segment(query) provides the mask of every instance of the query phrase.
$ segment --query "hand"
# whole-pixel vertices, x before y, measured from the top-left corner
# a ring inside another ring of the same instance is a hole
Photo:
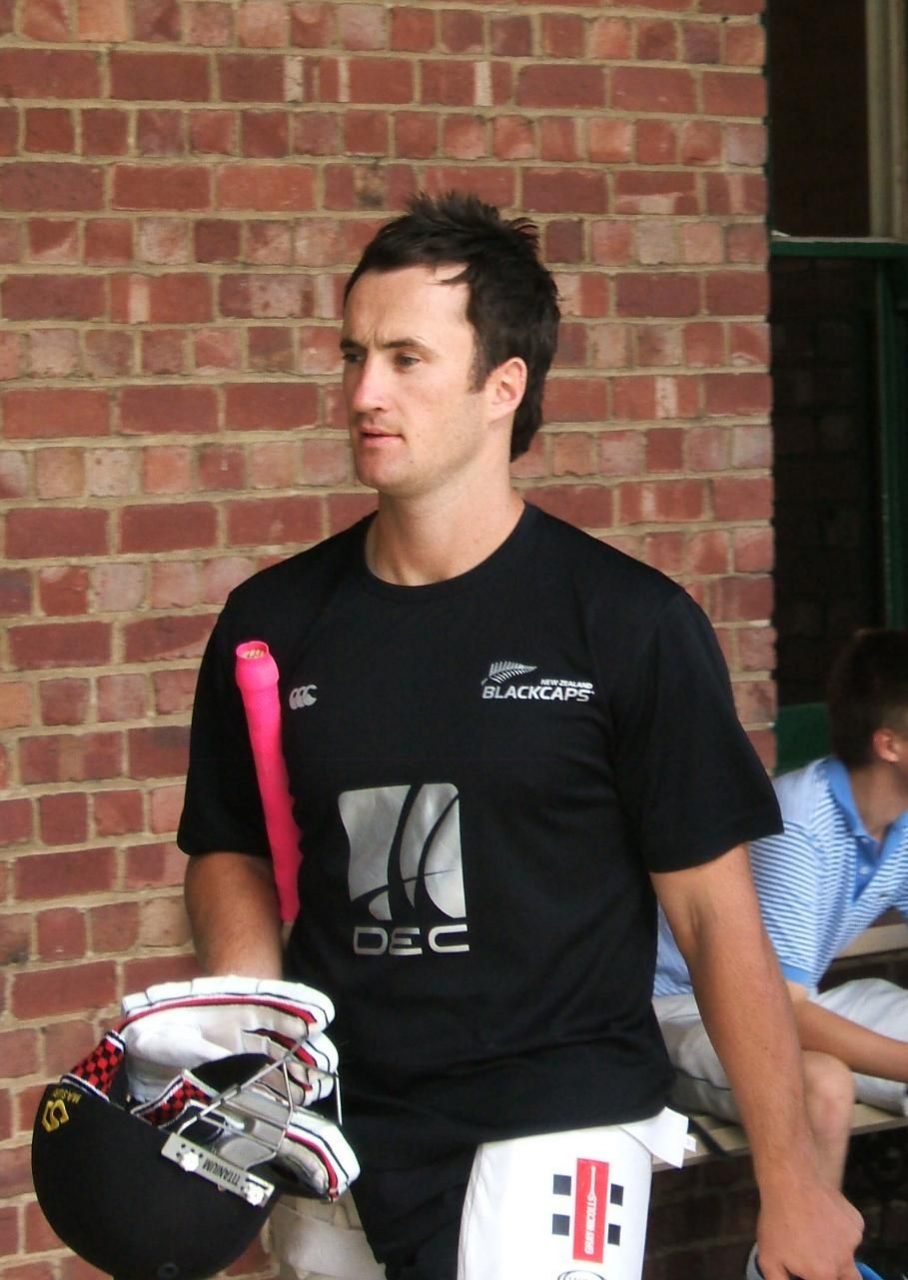
[[[859,1212],[835,1189],[816,1180],[802,1181],[793,1187],[790,1181],[785,1186],[768,1190],[761,1188],[761,1207],[757,1231],[757,1247],[759,1266],[765,1280],[788,1280],[791,1276],[803,1280],[860,1280],[853,1256],[863,1235],[863,1220]]]

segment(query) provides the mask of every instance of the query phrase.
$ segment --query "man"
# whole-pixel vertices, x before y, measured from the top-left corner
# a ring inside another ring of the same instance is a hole
[[[471,1188],[463,1229],[468,1257],[476,1239],[475,1161],[510,1151],[510,1139],[632,1125],[661,1113],[672,1077],[650,1005],[655,951],[655,888],[676,930],[750,1127],[763,1202],[760,1243],[768,1280],[853,1278],[860,1217],[821,1181],[804,1115],[799,1054],[783,985],[762,929],[742,843],[778,827],[772,790],[735,716],[726,673],[708,623],[686,593],[659,574],[527,505],[511,485],[510,466],[540,426],[543,386],[556,346],[558,311],[554,281],[538,259],[535,230],[468,196],[420,197],[370,243],[347,284],[341,344],[351,445],[358,478],[379,493],[375,516],[252,579],[230,595],[201,670],[180,846],[191,855],[185,889],[199,956],[208,971],[290,975],[334,997],[346,1130],[364,1170],[353,1191],[370,1242],[391,1280],[454,1280],[465,1190]],[[285,757],[303,844],[299,914],[283,956],[268,851],[233,673],[234,646],[254,637],[269,644],[283,675]],[[501,1270],[461,1263],[460,1280],[511,1280]],[[764,1067],[771,1044],[776,1078]]]
[[[829,681],[828,710],[833,755],[781,776],[775,783],[785,831],[752,842],[751,861],[763,916],[791,996],[806,1068],[808,1108],[825,1176],[836,1186],[841,1184],[849,1136],[852,1097],[904,1114],[908,1084],[908,992],[882,979],[859,979],[818,990],[835,956],[890,907],[908,916],[908,631],[876,630],[859,633],[838,657]],[[733,1118],[737,1109],[728,1081],[698,1015],[690,977],[663,918],[660,933],[654,1003],[671,1058],[682,1072],[681,1085],[690,1104]]]

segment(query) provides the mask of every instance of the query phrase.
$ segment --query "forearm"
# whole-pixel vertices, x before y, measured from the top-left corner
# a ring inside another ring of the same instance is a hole
[[[800,988],[793,993],[795,1016],[802,1047],[828,1053],[838,1058],[854,1071],[908,1084],[908,1044],[866,1028],[811,1001]]]
[[[282,940],[279,913],[271,865],[264,859],[231,852],[218,852],[190,858],[185,879],[184,894],[197,956],[204,971],[213,974],[238,974],[257,977],[280,977],[282,972]]]
[[[786,1180],[799,1177],[798,1168],[815,1162],[815,1149],[809,1128],[804,1098],[803,1061],[791,1003],[768,940],[761,929],[746,941],[736,931],[731,955],[726,950],[722,959],[707,963],[694,954],[691,970],[699,1005],[707,1031],[727,1074],[750,1141],[756,1176],[764,1196],[772,1186],[784,1187]]]

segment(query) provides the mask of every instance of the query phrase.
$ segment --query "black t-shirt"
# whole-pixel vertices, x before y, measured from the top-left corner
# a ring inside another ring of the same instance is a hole
[[[491,557],[464,575],[421,588],[379,582],[364,566],[365,522],[255,576],[231,594],[209,644],[199,678],[180,846],[191,855],[225,849],[267,856],[267,841],[234,670],[235,645],[253,639],[266,640],[279,666],[285,756],[305,853],[299,879],[301,910],[288,945],[287,974],[329,992],[338,1007],[331,1033],[341,1052],[346,1127],[362,1159],[387,1167],[428,1159],[454,1146],[524,1133],[627,1121],[654,1114],[664,1103],[672,1077],[651,1008],[656,913],[648,873],[694,866],[780,826],[772,787],[735,715],[725,665],[704,613],[665,576],[530,506],[509,538]]]

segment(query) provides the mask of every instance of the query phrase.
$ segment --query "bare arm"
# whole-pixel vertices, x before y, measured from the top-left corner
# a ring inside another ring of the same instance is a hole
[[[197,956],[205,972],[212,974],[235,974],[256,977],[280,977],[282,973],[282,939],[278,905],[270,861],[240,853],[219,852],[189,858],[184,885],[184,894]]]
[[[798,983],[789,981],[788,986],[793,1004],[798,1031],[802,1047],[828,1053],[838,1058],[854,1071],[908,1084],[908,1044],[864,1027],[811,1001],[807,989]]]
[[[728,1075],[749,1136],[761,1199],[758,1245],[760,1265],[767,1280],[780,1280],[790,1274],[808,1280],[835,1280],[856,1275],[852,1257],[861,1237],[861,1217],[820,1175],[805,1108],[802,1062],[791,1002],[761,920],[745,849],[739,847],[710,863],[684,871],[655,875],[652,880],[690,972],[704,1023]]]

